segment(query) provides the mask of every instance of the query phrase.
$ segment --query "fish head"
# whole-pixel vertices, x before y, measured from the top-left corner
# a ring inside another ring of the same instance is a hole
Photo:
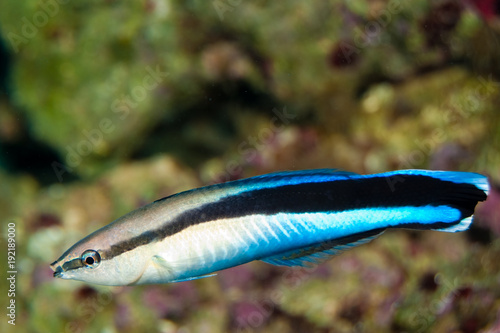
[[[116,251],[117,247],[124,246],[120,236],[115,233],[109,225],[84,238],[72,246],[50,265],[56,278],[77,280],[85,282],[103,285],[118,286],[129,285],[133,284],[140,279],[148,265],[149,260],[146,260],[142,253],[137,251]]]

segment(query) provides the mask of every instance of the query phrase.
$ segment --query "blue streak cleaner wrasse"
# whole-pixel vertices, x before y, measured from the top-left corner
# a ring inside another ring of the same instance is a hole
[[[369,175],[362,175],[328,169],[274,173],[200,188],[176,194],[156,201],[131,212],[89,235],[74,245],[51,265],[55,277],[106,285],[136,285],[185,281],[213,275],[217,271],[256,260],[276,265],[295,266],[321,262],[351,247],[365,243],[389,228],[401,228],[455,232],[466,230],[471,223],[476,203],[486,200],[489,188],[487,177],[476,173],[419,170],[405,170]]]

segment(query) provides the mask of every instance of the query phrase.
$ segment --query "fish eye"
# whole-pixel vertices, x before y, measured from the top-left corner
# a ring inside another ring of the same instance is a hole
[[[84,266],[90,268],[95,268],[100,265],[101,258],[98,252],[93,250],[87,250],[81,255],[81,260]]]

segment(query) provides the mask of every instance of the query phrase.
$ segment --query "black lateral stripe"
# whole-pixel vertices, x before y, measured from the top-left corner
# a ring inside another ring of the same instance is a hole
[[[67,271],[78,268],[83,267],[83,264],[81,258],[77,258],[66,262],[62,265],[62,269],[63,271]]]
[[[161,235],[160,230],[147,231],[137,236],[125,241],[123,241],[111,246],[108,250],[104,251],[103,259],[110,259],[118,255],[132,250],[137,247],[149,244],[150,243],[161,240],[159,235]]]
[[[477,202],[486,200],[486,193],[472,184],[464,183],[457,183],[422,175],[402,175],[398,174],[397,177],[404,177],[404,181],[399,183],[396,187],[389,186],[390,179],[386,176],[338,180],[326,182],[306,183],[267,188],[257,189],[226,197],[212,203],[205,204],[195,209],[188,210],[172,220],[168,221],[161,227],[112,246],[105,254],[108,259],[129,251],[138,246],[144,245],[154,241],[158,241],[183,230],[190,226],[223,218],[233,218],[255,214],[268,215],[283,213],[335,212],[358,209],[380,207],[423,206],[430,205],[434,206],[445,205],[458,209],[461,213],[461,219],[472,215]],[[436,221],[436,224],[428,224],[429,228],[440,228],[443,222]],[[451,226],[450,222],[441,227]]]

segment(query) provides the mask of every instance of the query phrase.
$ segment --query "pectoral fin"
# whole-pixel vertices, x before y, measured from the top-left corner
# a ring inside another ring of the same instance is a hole
[[[179,279],[171,281],[169,282],[181,282],[194,280],[199,279],[210,277],[217,275],[218,274],[215,273],[211,274],[199,276],[192,277],[183,279]]]

